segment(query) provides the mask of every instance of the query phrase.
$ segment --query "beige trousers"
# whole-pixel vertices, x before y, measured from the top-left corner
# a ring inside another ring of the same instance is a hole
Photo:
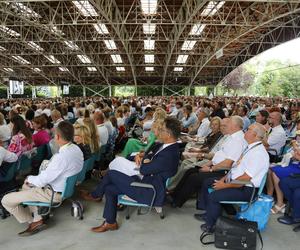
[[[207,160],[199,160],[195,158],[190,158],[182,161],[178,168],[176,175],[170,178],[168,189],[171,190],[175,188],[182,178],[187,170],[191,168],[194,168],[196,163],[197,163],[197,166],[201,166],[209,161]]]
[[[39,202],[50,202],[52,193],[50,189],[46,188],[45,189],[37,187],[30,187],[24,184],[21,191],[17,192],[13,192],[8,194],[4,196],[1,202],[4,208],[16,218],[18,222],[23,223],[27,222],[29,223],[38,221],[43,218],[38,214],[38,208],[34,206],[22,207],[21,203],[26,201]],[[61,202],[61,194],[55,193],[53,202]],[[33,213],[33,218],[32,216]]]

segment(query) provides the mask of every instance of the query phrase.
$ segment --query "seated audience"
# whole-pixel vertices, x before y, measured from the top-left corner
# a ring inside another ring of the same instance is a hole
[[[90,158],[91,156],[91,146],[90,148],[91,142],[91,136],[90,132],[88,128],[82,125],[76,126],[75,124],[74,129],[74,142],[81,150],[83,154],[84,160],[86,160]]]
[[[94,121],[97,127],[97,129],[99,136],[100,141],[99,142],[100,146],[106,145],[108,141],[109,137],[108,131],[106,126],[104,125],[105,119],[104,114],[100,111],[98,111],[94,113]]]
[[[262,180],[267,172],[269,167],[269,157],[262,143],[262,140],[265,135],[265,130],[263,126],[259,124],[252,124],[245,134],[245,139],[248,143],[248,147],[243,153],[238,161],[233,166],[230,172],[226,176],[219,178],[214,177],[205,180],[203,186],[199,203],[199,208],[206,211],[205,213],[200,215],[201,219],[206,222],[201,227],[202,230],[208,232],[213,232],[215,224],[219,216],[221,216],[222,208],[220,201],[249,201],[252,195],[253,189],[252,185],[248,184],[244,185],[229,183],[234,180],[245,181],[251,181],[256,189],[256,193],[261,184]],[[215,190],[209,194],[208,188],[212,187]]]
[[[180,134],[180,125],[179,121],[173,118],[166,118],[164,126],[160,134],[160,139],[162,143],[157,145],[157,147],[143,157],[137,155],[135,158],[136,165],[140,168],[140,174],[144,177],[141,179],[139,175],[129,176],[114,170],[109,170],[108,172],[101,182],[91,194],[86,194],[85,197],[89,199],[101,199],[104,195],[106,198],[103,216],[104,220],[103,224],[97,227],[92,228],[92,231],[100,233],[110,230],[118,230],[118,225],[116,220],[117,210],[117,198],[119,194],[125,194],[130,198],[144,204],[150,204],[152,199],[153,191],[145,188],[137,188],[130,185],[133,182],[140,182],[146,184],[152,184],[156,190],[157,194],[154,202],[154,206],[163,206],[165,195],[165,183],[167,179],[176,173],[179,160],[179,148],[176,142]]]
[[[4,117],[4,116],[1,112],[0,115],[0,139],[2,142],[4,147],[7,147],[9,143],[9,141],[11,138],[11,134],[12,132],[10,126],[6,124]]]

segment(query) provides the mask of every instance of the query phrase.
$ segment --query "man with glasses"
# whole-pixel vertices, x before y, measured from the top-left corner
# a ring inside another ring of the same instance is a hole
[[[130,198],[144,204],[150,204],[152,199],[153,193],[152,189],[136,187],[131,186],[131,183],[136,182],[153,185],[157,193],[154,203],[154,206],[163,206],[165,195],[165,184],[167,179],[176,173],[179,161],[179,147],[177,143],[177,140],[180,135],[181,125],[177,119],[171,117],[165,118],[163,130],[161,130],[160,139],[162,143],[143,156],[139,156],[135,158],[135,162],[139,167],[141,176],[137,175],[133,176],[129,176],[115,170],[109,170],[101,182],[91,194],[90,194],[95,200],[100,199],[105,195],[106,199],[103,217],[105,219],[102,225],[92,228],[93,232],[101,233],[110,230],[118,230],[118,225],[116,221],[117,209],[117,203],[118,195],[123,194],[127,195]]]

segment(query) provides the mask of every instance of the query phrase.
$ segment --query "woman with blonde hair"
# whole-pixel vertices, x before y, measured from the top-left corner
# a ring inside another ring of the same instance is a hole
[[[80,148],[83,153],[84,159],[85,160],[89,159],[91,156],[91,134],[88,128],[88,127],[81,125],[75,125],[74,128],[74,141],[79,148]]]
[[[99,142],[100,140],[97,128],[94,122],[91,118],[84,118],[83,120],[83,124],[89,129],[91,137],[91,145],[90,143],[91,148],[91,152],[94,153],[99,151],[101,145],[99,145]]]
[[[156,108],[154,113],[153,116],[154,122],[157,120],[164,120],[167,116],[167,112],[163,109],[159,107],[157,108]]]

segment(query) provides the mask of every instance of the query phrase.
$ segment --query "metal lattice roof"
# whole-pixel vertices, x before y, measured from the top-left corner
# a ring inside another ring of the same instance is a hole
[[[246,0],[236,1],[232,0],[222,1],[188,0],[93,0],[84,1],[58,0],[11,0],[0,2],[0,77],[21,79],[33,84],[58,84],[63,81],[73,84],[90,85],[173,85],[176,78],[176,85],[195,85],[216,84],[233,69],[250,58],[274,46],[300,36],[300,0],[294,0]]]

